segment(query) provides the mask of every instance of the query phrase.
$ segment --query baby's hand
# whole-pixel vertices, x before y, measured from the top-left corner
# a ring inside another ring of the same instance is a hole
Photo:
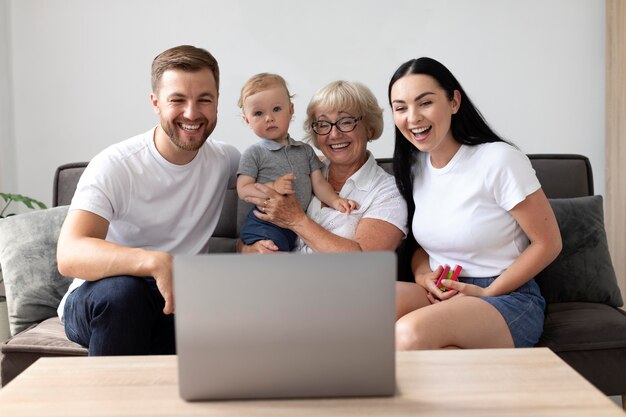
[[[333,208],[343,213],[350,214],[352,210],[358,209],[358,205],[355,201],[347,199],[342,198],[338,198],[334,201],[333,206]]]
[[[293,182],[296,178],[293,173],[289,173],[275,180],[273,184],[275,191],[283,195],[296,193],[293,187]]]

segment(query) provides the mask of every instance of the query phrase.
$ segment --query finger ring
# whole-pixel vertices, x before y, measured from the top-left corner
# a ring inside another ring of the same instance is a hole
[[[264,207],[266,207],[269,201],[269,198],[267,198],[264,202]]]

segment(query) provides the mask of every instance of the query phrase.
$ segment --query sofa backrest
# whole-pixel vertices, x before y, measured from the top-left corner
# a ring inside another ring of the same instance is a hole
[[[530,160],[544,191],[549,198],[567,198],[593,195],[593,179],[591,166],[587,157],[581,155],[561,154],[528,154]],[[250,206],[239,201],[236,190],[227,190],[224,204],[218,224],[209,244],[209,252],[234,252],[236,239],[239,235],[239,228]],[[88,162],[80,162],[62,165],[57,168],[54,179],[53,192],[53,206],[69,205],[76,189],[77,183]],[[392,158],[379,158],[377,163],[388,172],[392,174]],[[235,212],[238,216],[232,216]]]
[[[594,195],[593,177],[591,164],[588,158],[582,155],[570,154],[527,154],[545,193],[548,198],[569,198],[589,196]]]

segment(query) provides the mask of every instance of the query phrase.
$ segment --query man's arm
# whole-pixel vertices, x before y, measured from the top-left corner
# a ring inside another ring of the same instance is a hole
[[[161,293],[165,300],[164,313],[168,314],[174,312],[172,281],[172,257],[168,253],[122,246],[105,240],[109,225],[107,220],[91,212],[82,210],[70,210],[60,232],[57,250],[57,259],[59,272],[63,275],[79,278],[91,281],[111,276],[126,275],[141,277],[150,276],[154,278]]]

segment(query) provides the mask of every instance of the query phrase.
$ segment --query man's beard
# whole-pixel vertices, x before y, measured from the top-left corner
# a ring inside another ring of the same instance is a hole
[[[216,126],[216,121],[211,123],[205,119],[200,119],[190,123],[200,123],[202,124],[201,128],[191,137],[192,141],[182,141],[179,134],[180,133],[178,123],[185,123],[185,121],[180,122],[176,121],[172,123],[168,121],[162,121],[161,126],[170,139],[171,142],[179,149],[185,151],[198,151],[206,141],[215,128]]]

